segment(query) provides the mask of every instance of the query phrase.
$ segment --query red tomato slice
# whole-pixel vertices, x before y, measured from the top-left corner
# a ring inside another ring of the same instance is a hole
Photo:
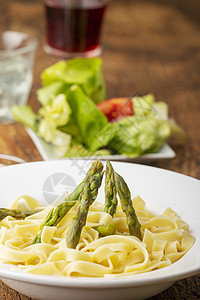
[[[102,113],[107,117],[110,122],[116,121],[124,117],[128,116],[132,116],[134,113],[133,104],[131,100],[131,98],[112,98],[107,100],[106,100],[99,103],[97,106]]]

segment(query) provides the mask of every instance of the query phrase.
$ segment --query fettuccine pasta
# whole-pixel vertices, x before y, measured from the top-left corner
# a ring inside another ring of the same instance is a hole
[[[188,225],[178,217],[174,211],[168,208],[160,215],[155,215],[148,211],[144,201],[138,196],[133,199],[133,203],[139,220],[141,224],[142,237],[142,241],[135,237],[129,235],[126,218],[119,205],[114,217],[104,212],[104,207],[100,203],[96,202],[91,205],[87,218],[86,224],[83,228],[80,239],[76,249],[71,249],[66,246],[66,234],[77,206],[76,204],[56,227],[45,226],[42,232],[41,243],[33,244],[34,238],[42,228],[43,221],[52,207],[51,205],[45,208],[40,212],[28,217],[23,220],[17,220],[9,216],[4,219],[0,222],[0,262],[16,265],[23,272],[35,274],[42,274],[66,276],[82,276],[91,277],[120,276],[131,275],[150,271],[168,266],[181,258],[192,246],[194,242],[194,238],[189,232]],[[11,208],[22,208],[24,205],[30,209],[34,209],[41,206],[38,201],[28,196],[23,196],[15,201]],[[98,232],[95,228],[100,225],[107,225],[112,223],[116,228],[116,234],[103,237],[100,237]]]

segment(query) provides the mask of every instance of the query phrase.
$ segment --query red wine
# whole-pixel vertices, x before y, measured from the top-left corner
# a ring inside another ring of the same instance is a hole
[[[45,5],[47,21],[47,43],[50,47],[66,52],[84,52],[91,51],[95,49],[99,46],[100,42],[100,38],[101,26],[103,17],[106,7],[105,3],[103,6],[87,7],[79,7],[57,6],[54,7],[49,5]]]

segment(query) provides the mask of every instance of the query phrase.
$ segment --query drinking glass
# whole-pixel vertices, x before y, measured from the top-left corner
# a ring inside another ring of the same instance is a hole
[[[44,47],[46,52],[64,58],[72,58],[77,56],[82,57],[86,57],[97,56],[101,54],[102,48],[100,42],[103,19],[109,0],[44,0],[46,19],[46,43]]]
[[[32,84],[32,72],[34,60],[35,51],[38,43],[37,39],[28,35],[24,33],[12,31],[4,31],[0,36],[0,122],[12,122],[13,120],[11,112],[11,108],[13,104],[21,105],[25,105],[28,99],[28,98]]]

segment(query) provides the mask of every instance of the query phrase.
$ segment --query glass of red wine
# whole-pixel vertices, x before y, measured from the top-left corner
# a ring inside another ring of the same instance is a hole
[[[46,52],[64,58],[72,58],[77,56],[82,57],[89,57],[101,55],[102,48],[100,42],[103,19],[109,0],[44,0],[46,20],[46,43],[44,47]]]

